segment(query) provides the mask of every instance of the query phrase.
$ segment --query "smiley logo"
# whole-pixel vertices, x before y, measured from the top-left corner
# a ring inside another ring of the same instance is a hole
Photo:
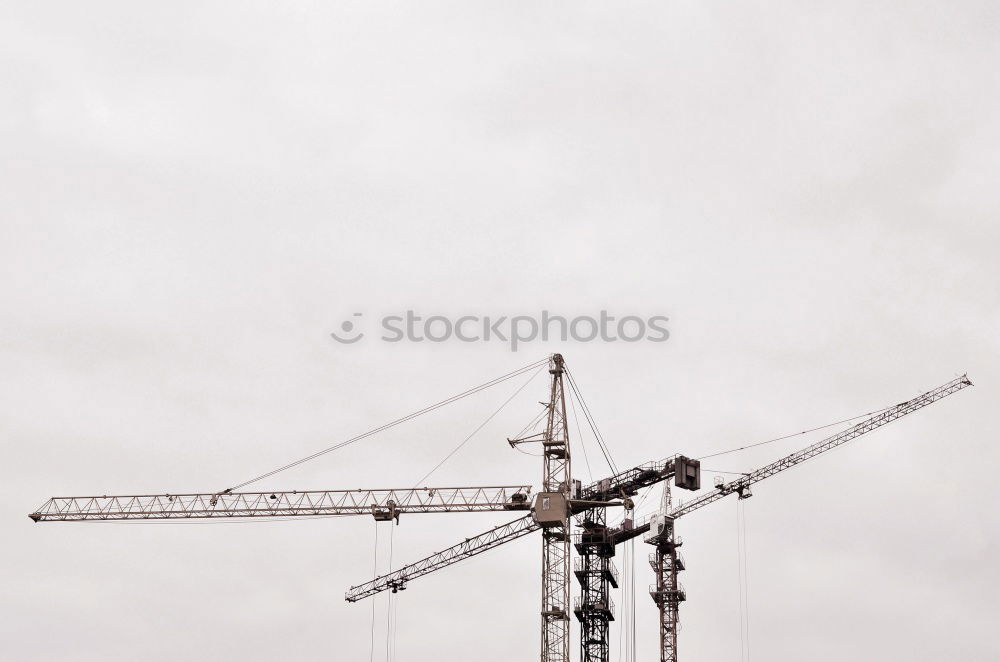
[[[352,344],[360,340],[364,337],[364,332],[358,332],[356,336],[352,337],[342,337],[335,332],[331,332],[330,334],[333,339],[342,344]],[[354,329],[355,324],[350,320],[345,320],[340,326],[340,327],[344,334],[350,334]],[[360,317],[362,313],[353,313],[353,317]]]

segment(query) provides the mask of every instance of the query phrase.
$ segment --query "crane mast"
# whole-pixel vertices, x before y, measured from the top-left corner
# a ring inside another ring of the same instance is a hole
[[[542,545],[541,662],[569,662],[569,634],[570,510],[571,466],[564,386],[564,362],[561,354],[554,354],[550,362],[549,371],[551,379],[546,428],[543,441],[543,475],[542,490],[536,498],[535,516],[542,529]]]
[[[649,562],[654,572],[655,583],[649,586],[649,593],[658,609],[659,625],[660,659],[664,661],[677,662],[677,634],[679,623],[679,602],[686,600],[686,594],[678,579],[678,573],[684,569],[684,561],[677,549],[683,542],[681,538],[675,535],[673,520],[669,515],[671,491],[669,482],[665,482],[658,519],[645,539],[647,543],[654,545],[655,551],[650,554]]]

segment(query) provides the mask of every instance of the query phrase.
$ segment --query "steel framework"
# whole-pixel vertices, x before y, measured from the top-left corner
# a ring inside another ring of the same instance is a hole
[[[665,514],[659,522],[658,530],[650,530],[643,541],[654,546],[655,550],[650,556],[649,561],[657,581],[649,587],[650,596],[657,606],[659,614],[659,627],[660,659],[664,662],[677,662],[677,639],[679,624],[679,603],[686,599],[686,594],[678,579],[678,572],[684,569],[683,559],[676,549],[683,544],[682,538],[675,535],[673,518]],[[665,513],[669,511],[671,498],[669,483],[665,483],[660,512]]]
[[[609,638],[610,622],[615,619],[614,604],[610,595],[611,586],[618,588],[618,577],[610,558],[616,553],[606,525],[606,507],[594,507],[582,516],[581,531],[573,535],[574,544],[579,556],[574,572],[580,584],[581,594],[574,602],[574,613],[581,624],[580,647],[580,662],[608,662],[610,653]]]
[[[657,582],[650,587],[650,592],[660,611],[660,646],[662,662],[675,662],[677,658],[677,631],[679,624],[679,604],[687,598],[677,574],[685,568],[685,561],[677,549],[684,542],[675,532],[675,520],[731,494],[749,498],[751,485],[833,449],[972,385],[968,376],[964,375],[917,397],[876,413],[845,430],[793,453],[730,482],[721,484],[695,499],[670,508],[669,487],[664,497],[667,510],[652,515],[643,522],[637,523],[627,516],[617,526],[607,528],[608,538],[614,546],[651,532],[651,522],[662,522],[664,531],[648,536],[647,542],[656,546],[650,560]],[[687,476],[682,481],[680,468],[685,472],[698,463],[681,456],[645,463],[589,485],[579,491],[579,499],[569,502],[572,513],[589,512],[592,523],[600,517],[591,513],[611,503],[612,499],[633,495],[639,490],[672,477],[680,487],[697,489],[697,477],[692,485]],[[413,570],[419,565],[432,563],[435,570],[484,550],[469,550],[460,558],[451,561],[449,551],[433,555],[416,564],[402,567],[392,574],[414,578]],[[582,552],[576,569],[591,578],[596,574]],[[601,649],[600,644],[590,644],[590,651],[584,651],[586,641],[580,643],[582,653],[593,658]],[[542,527],[524,525],[510,540]],[[596,625],[588,630],[600,639],[602,628]],[[494,548],[504,541],[493,542],[491,537],[488,549]],[[392,587],[382,580],[379,591]],[[475,545],[478,537],[469,539]]]
[[[392,583],[401,580],[411,580],[498,546],[504,542],[522,537],[543,528],[537,521],[537,513],[466,539],[465,541],[353,588],[346,593],[345,599],[352,602],[394,587]],[[636,494],[640,489],[651,486],[674,477],[677,463],[686,464],[692,462],[681,455],[664,460],[649,462],[620,472],[612,477],[595,482],[579,491],[580,499],[570,499],[569,505],[571,513],[578,515],[599,507],[624,503],[617,501],[623,494],[627,496]],[[617,544],[643,532],[635,533],[631,520],[627,520],[617,527],[608,529],[608,536]]]
[[[700,464],[683,456],[638,465],[583,487],[572,479],[564,387],[565,363],[557,353],[549,358],[550,383],[544,432],[510,444],[532,441],[542,444],[543,468],[542,488],[532,499],[530,486],[453,487],[400,489],[210,493],[79,497],[54,497],[28,516],[36,522],[61,521],[372,515],[377,521],[397,520],[402,513],[530,511],[531,514],[467,539],[440,552],[349,589],[345,597],[351,603],[386,590],[403,590],[409,581],[541,530],[542,540],[541,662],[569,662],[570,541],[580,554],[573,570],[582,588],[573,610],[581,624],[581,662],[609,662],[609,626],[616,616],[609,589],[618,587],[618,575],[611,560],[617,545],[641,535],[656,548],[649,558],[657,580],[648,589],[659,610],[661,662],[676,662],[679,604],[687,598],[677,576],[686,567],[678,549],[683,542],[675,531],[675,520],[733,493],[747,499],[752,485],[848,442],[971,385],[965,375],[921,395],[870,416],[847,429],[727,483],[723,483],[691,501],[671,507],[669,482],[665,482],[660,510],[638,526],[629,515],[616,527],[608,527],[606,507],[619,504],[631,510],[631,497],[640,490],[672,478],[680,489],[700,490]],[[575,517],[581,531],[571,536],[570,525]]]
[[[459,512],[487,512],[529,509],[530,485],[484,487],[446,487],[402,489],[252,492],[201,494],[179,494],[75,497],[53,497],[28,517],[36,521],[60,521],[263,517],[355,515],[369,514],[396,517],[402,513]]]
[[[843,431],[817,442],[730,482],[717,485],[713,490],[686,503],[682,503],[666,512],[654,514],[639,526],[633,526],[627,520],[614,530],[614,543],[619,544],[640,535],[647,534],[646,541],[657,546],[652,562],[657,575],[657,583],[650,587],[651,594],[661,610],[660,645],[662,662],[677,662],[678,604],[686,599],[685,591],[677,582],[677,571],[684,569],[683,561],[675,549],[683,543],[674,533],[674,521],[679,518],[732,494],[737,494],[740,499],[750,498],[752,485],[844,444],[972,385],[966,374],[920,395],[874,414]],[[663,533],[657,531],[654,525],[662,521]],[[665,503],[669,508],[669,491],[665,491]]]
[[[403,589],[408,581],[489,550],[504,543],[523,537],[541,528],[531,516],[526,516],[512,522],[496,527],[453,546],[400,569],[359,585],[351,587],[345,594],[345,599],[349,602],[355,602],[388,589]]]
[[[565,372],[563,357],[555,353],[550,364],[551,381],[546,430],[543,442],[543,493],[562,496],[560,520],[543,527],[542,557],[541,662],[569,662],[569,634],[570,512],[571,461],[563,381]],[[554,501],[544,501],[552,498],[542,494],[538,500],[540,510]]]
[[[859,437],[944,398],[973,384],[965,374],[941,386],[868,417],[847,429],[746,474],[740,478],[719,485],[712,490],[687,502],[682,502],[670,511],[670,515],[675,519],[700,509],[731,494],[748,497],[752,485],[793,467],[807,460],[845,444]],[[617,537],[616,544],[649,531],[649,520]]]

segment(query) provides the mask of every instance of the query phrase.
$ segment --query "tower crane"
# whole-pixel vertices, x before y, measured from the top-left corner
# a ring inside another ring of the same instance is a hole
[[[581,557],[575,571],[583,586],[575,611],[581,623],[581,661],[608,661],[607,625],[614,615],[607,588],[618,583],[609,560],[617,545],[640,536],[656,549],[650,559],[657,579],[648,592],[660,611],[660,662],[677,662],[678,604],[686,599],[686,593],[678,582],[678,573],[686,567],[678,549],[684,541],[674,532],[674,521],[734,493],[742,500],[751,497],[751,486],[936,402],[973,384],[965,374],[917,397],[876,412],[844,430],[788,455],[730,482],[722,482],[690,501],[671,508],[670,482],[665,482],[660,509],[641,524],[627,517],[614,527],[605,527],[603,510],[615,493],[629,498],[643,488],[673,477],[675,487],[692,490],[700,490],[700,462],[683,456],[644,464],[593,484],[581,492],[588,502],[603,501],[601,506],[590,505],[584,512],[582,531],[574,537]],[[535,514],[521,518],[348,590],[346,600],[356,601],[415,579],[543,528],[544,523]],[[571,504],[569,514],[577,514]]]
[[[611,560],[617,545],[641,535],[656,548],[651,560],[657,577],[649,592],[660,610],[661,661],[676,662],[678,604],[686,598],[676,579],[684,564],[676,549],[683,543],[674,533],[674,520],[733,493],[747,499],[752,485],[972,385],[965,375],[908,401],[883,410],[845,430],[728,483],[721,483],[691,501],[671,508],[670,486],[695,491],[700,489],[700,461],[680,455],[641,464],[585,486],[572,478],[564,385],[565,365],[562,355],[555,355],[343,443],[350,443],[548,362],[550,380],[544,432],[509,441],[512,446],[536,442],[541,446],[543,461],[542,487],[533,497],[531,485],[380,489],[249,492],[231,488],[219,492],[114,496],[52,497],[28,516],[35,522],[186,519],[199,518],[301,517],[370,515],[377,521],[396,521],[405,513],[529,511],[526,515],[350,589],[345,596],[350,603],[387,591],[403,590],[413,580],[540,530],[542,534],[541,662],[569,662],[571,546],[579,556],[572,570],[580,585],[580,594],[571,607],[581,626],[581,662],[609,662],[609,627],[615,616],[609,589],[618,587],[618,574]],[[632,521],[633,495],[662,482],[665,486],[660,509],[642,524]],[[628,513],[617,526],[607,526],[607,507],[623,507]],[[260,476],[265,477],[327,452],[323,451]],[[579,531],[571,531],[574,520]]]

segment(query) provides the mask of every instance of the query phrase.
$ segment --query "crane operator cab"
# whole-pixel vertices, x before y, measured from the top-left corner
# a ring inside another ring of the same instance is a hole
[[[535,522],[544,528],[563,525],[569,518],[569,506],[565,494],[561,492],[541,492],[536,495],[535,502],[531,509],[532,516]]]

